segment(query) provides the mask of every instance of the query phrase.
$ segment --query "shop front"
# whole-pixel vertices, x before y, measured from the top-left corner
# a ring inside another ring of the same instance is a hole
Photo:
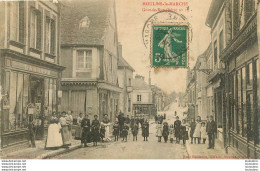
[[[153,118],[154,114],[155,116],[155,112],[156,106],[155,108],[154,104],[133,104],[133,108],[135,115],[135,117],[144,117],[148,119],[149,118]]]
[[[38,63],[36,59],[31,61],[17,59],[15,55],[6,53],[3,59],[4,63],[1,70],[2,74],[2,96],[1,131],[1,148],[13,147],[15,148],[21,145],[28,145],[28,121],[30,117],[36,126],[35,132],[36,134],[36,139],[42,139],[46,135],[46,131],[48,124],[48,119],[51,115],[53,111],[57,111],[57,93],[60,75],[60,71],[64,68],[55,64],[51,64],[46,62]]]

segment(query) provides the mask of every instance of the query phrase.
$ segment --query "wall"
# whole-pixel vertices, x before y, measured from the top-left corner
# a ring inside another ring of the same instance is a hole
[[[134,90],[133,93],[133,103],[136,104],[142,104],[142,103],[146,104],[148,103],[152,103],[152,96],[151,98],[152,94],[152,91],[150,90]],[[141,95],[142,97],[141,96],[141,101],[137,101],[137,95]]]

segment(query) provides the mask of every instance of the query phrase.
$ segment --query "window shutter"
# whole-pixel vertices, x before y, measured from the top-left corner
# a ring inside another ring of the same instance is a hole
[[[51,54],[55,54],[55,45],[56,41],[55,36],[56,38],[55,33],[56,35],[55,30],[55,21],[53,20],[51,20]]]
[[[36,29],[37,27],[37,37],[36,42],[37,40],[36,44],[36,48],[38,49],[41,49],[42,41],[41,43],[42,39],[42,14],[43,13],[39,12],[37,14],[37,21],[36,25],[37,23]]]
[[[19,1],[19,42],[24,43],[24,37],[25,33],[24,35],[25,29],[25,21],[24,23],[25,17],[24,2],[25,1]]]

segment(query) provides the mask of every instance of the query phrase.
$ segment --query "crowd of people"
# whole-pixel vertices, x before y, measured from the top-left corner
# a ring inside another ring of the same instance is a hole
[[[123,141],[128,142],[128,135],[132,134],[133,141],[137,141],[138,133],[141,128],[141,134],[143,138],[143,141],[148,141],[149,133],[149,120],[143,115],[139,115],[139,117],[134,117],[130,118],[128,114],[125,118],[123,113],[120,112],[117,116],[114,123],[111,122],[107,114],[104,115],[101,122],[98,118],[98,115],[94,115],[94,118],[91,123],[88,115],[80,113],[76,120],[75,133],[75,139],[81,141],[82,147],[87,147],[87,144],[93,142],[93,146],[97,146],[97,142],[111,141],[111,137],[110,132],[112,132],[115,141],[119,141],[119,136]],[[165,120],[167,115],[155,115],[156,133],[156,137],[158,137],[158,142],[162,142],[162,137],[166,144],[169,140],[171,144],[175,141],[179,145],[182,139],[182,145],[186,145],[186,140],[191,139],[190,144],[196,143],[195,144],[205,143],[208,137],[209,147],[210,149],[214,148],[216,131],[217,130],[215,121],[214,121],[212,116],[208,117],[207,122],[202,122],[200,116],[197,117],[196,122],[193,120],[189,123],[184,120],[180,121],[178,116],[175,117],[176,119],[173,124],[168,124]],[[73,122],[72,111],[67,112],[63,111],[59,116],[54,112],[49,121],[48,133],[45,146],[46,149],[56,149],[62,147],[67,147],[71,145],[72,135],[72,128]],[[109,131],[111,127],[113,130]]]
[[[215,143],[215,139],[217,132],[217,127],[215,121],[213,120],[213,116],[211,116],[207,117],[207,121],[206,122],[202,122],[200,116],[197,116],[196,123],[193,118],[190,123],[189,123],[184,120],[180,121],[178,116],[176,116],[176,119],[173,124],[169,125],[167,122],[163,122],[162,115],[160,116],[155,117],[156,124],[156,135],[158,138],[158,142],[162,142],[162,136],[166,144],[169,139],[171,144],[172,143],[173,143],[175,137],[176,144],[180,144],[181,139],[182,140],[182,144],[186,146],[186,141],[189,140],[189,136],[191,139],[190,143],[193,144],[198,144],[202,143],[205,144],[207,139],[208,139],[208,149],[214,149]]]

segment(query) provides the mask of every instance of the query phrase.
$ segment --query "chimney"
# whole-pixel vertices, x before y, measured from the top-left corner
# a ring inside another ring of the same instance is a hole
[[[122,45],[119,41],[118,46],[118,54],[119,52],[118,57],[121,58],[122,58]]]

